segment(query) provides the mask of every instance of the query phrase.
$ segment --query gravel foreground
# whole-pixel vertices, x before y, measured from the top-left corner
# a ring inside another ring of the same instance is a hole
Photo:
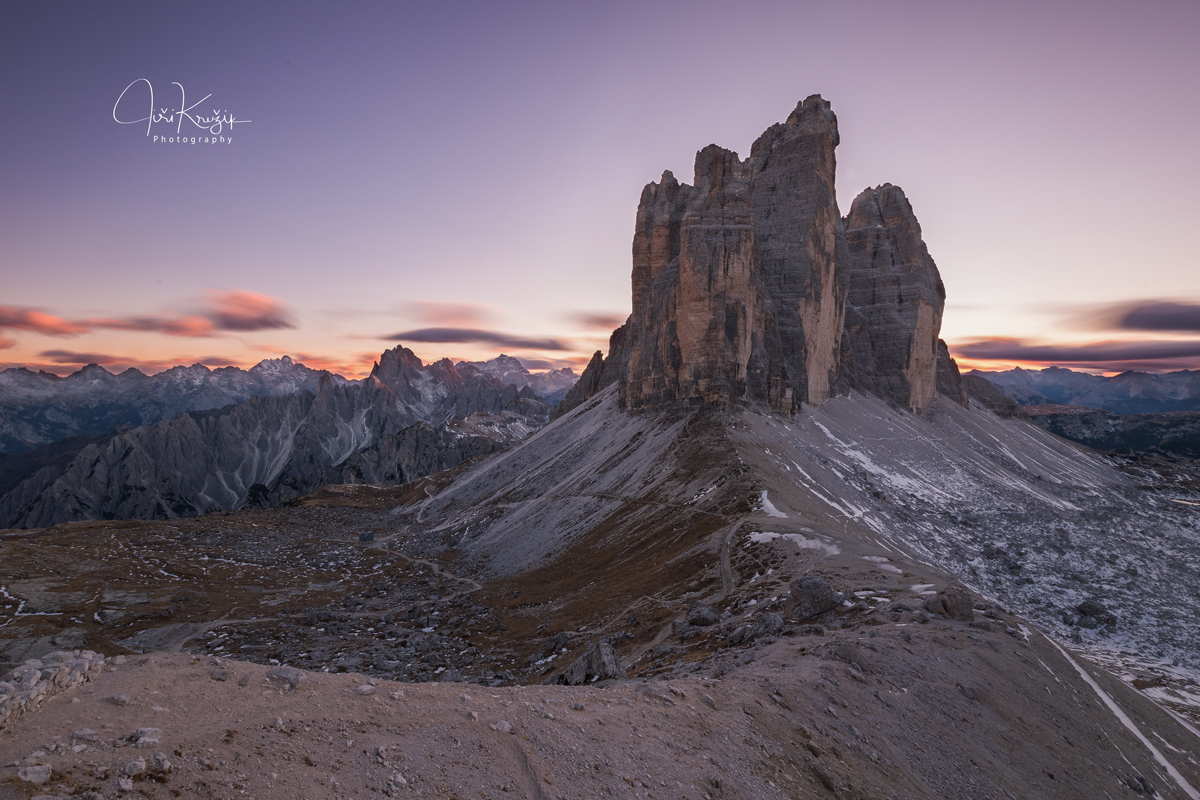
[[[1098,668],[1015,620],[967,623],[935,617],[925,624],[888,624],[759,643],[713,673],[603,683],[580,687],[394,683],[357,675],[305,672],[197,655],[161,653],[113,659],[90,681],[62,692],[0,735],[0,798],[62,797],[339,798],[389,796],[464,798],[644,797],[649,798],[1194,798],[1200,782],[1196,731]]]

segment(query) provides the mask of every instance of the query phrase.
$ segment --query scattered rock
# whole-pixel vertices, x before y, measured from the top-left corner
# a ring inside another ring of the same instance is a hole
[[[244,674],[239,677],[238,682],[238,686],[243,687],[248,686],[249,682],[249,675]]]
[[[52,773],[52,767],[49,765],[37,765],[21,768],[18,772],[18,776],[21,781],[37,785],[41,785],[49,781]]]
[[[88,728],[82,728],[72,733],[72,738],[88,742],[96,742],[99,738],[98,734],[94,731]]]
[[[118,781],[118,791],[121,793],[129,793],[134,791],[134,785],[132,780],[128,778],[120,778]]]
[[[228,671],[220,667],[214,668],[210,674],[210,678],[217,681],[227,681],[229,677]]]
[[[291,667],[278,666],[271,669],[269,674],[272,681],[277,683],[284,684],[293,689],[298,688],[304,680],[304,675],[301,670]]]
[[[1150,797],[1155,797],[1156,793],[1151,784],[1142,775],[1130,774],[1124,780],[1125,784],[1138,795],[1142,795]]]
[[[729,644],[734,646],[751,642],[762,637],[779,635],[784,629],[783,619],[776,613],[768,612],[758,615],[753,624],[740,627],[730,634],[727,640]]]
[[[128,762],[124,767],[122,771],[124,775],[131,778],[145,773],[147,769],[146,761],[142,758]]]
[[[871,662],[854,646],[850,644],[842,644],[834,649],[833,654],[834,657],[864,672],[871,672],[873,668]]]
[[[110,697],[110,701],[117,706],[127,706],[130,702],[131,699],[129,694],[125,693],[117,693]]]
[[[942,590],[937,595],[927,598],[923,604],[923,608],[928,612],[957,620],[971,622],[974,618],[974,611],[971,596],[964,588],[952,586]]]
[[[829,583],[822,578],[815,576],[806,576],[792,582],[790,586],[790,592],[797,605],[796,617],[801,620],[812,618],[833,609],[836,603],[833,590]]]
[[[626,673],[609,642],[602,640],[591,644],[587,652],[573,663],[563,672],[545,681],[546,685],[578,685],[608,678],[625,677]]]
[[[502,733],[511,733],[513,729],[512,725],[508,721],[502,720],[488,726],[492,729]]]
[[[689,606],[686,615],[686,620],[689,625],[696,626],[707,626],[715,624],[719,622],[720,616],[716,609],[711,606],[698,601],[693,601]]]
[[[701,633],[701,628],[691,624],[681,618],[672,621],[672,633],[682,641],[686,641]]]
[[[374,686],[368,685],[362,685],[357,688],[356,693],[361,696],[373,695],[376,690]]]

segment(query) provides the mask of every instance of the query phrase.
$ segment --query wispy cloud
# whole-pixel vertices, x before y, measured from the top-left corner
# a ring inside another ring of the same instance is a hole
[[[1200,332],[1200,304],[1165,301],[1142,301],[1125,307],[1118,320],[1120,326],[1129,330],[1187,332]]]
[[[488,344],[506,348],[557,351],[564,351],[572,349],[561,341],[551,338],[532,338],[481,329],[448,327],[438,327],[404,331],[380,338],[403,342],[457,344]]]
[[[585,329],[609,332],[625,323],[627,315],[618,313],[578,312],[567,317],[575,324]]]
[[[1129,369],[1154,371],[1200,367],[1200,340],[1110,341],[1081,344],[1032,344],[1020,339],[997,337],[957,344],[951,347],[953,355],[975,362],[1000,362],[1039,365],[1054,365],[1106,371],[1123,371]]]
[[[0,306],[0,329],[21,330],[55,336],[70,336],[86,333],[89,328],[33,308],[6,306]]]
[[[4,349],[13,347],[15,345],[15,341],[0,335],[0,349]]]
[[[181,337],[200,338],[216,336],[223,332],[247,332],[295,327],[292,315],[279,300],[262,294],[239,290],[212,292],[200,302],[198,313],[170,313],[124,317],[102,317],[71,321],[31,308],[0,306],[0,329],[21,330],[56,336],[73,336],[97,330],[113,330],[155,333]]]
[[[193,315],[178,317],[150,317],[110,318],[95,318],[83,320],[82,323],[92,329],[106,329],[127,331],[160,333],[174,336],[204,338],[216,335],[216,327],[212,321],[204,316]]]
[[[497,310],[494,306],[478,303],[465,303],[429,301],[419,300],[405,304],[407,312],[424,323],[437,326],[478,326],[487,324],[497,317]]]
[[[214,292],[206,301],[207,308],[203,315],[219,330],[241,332],[289,328],[295,327],[290,314],[277,299],[264,295],[246,291]]]

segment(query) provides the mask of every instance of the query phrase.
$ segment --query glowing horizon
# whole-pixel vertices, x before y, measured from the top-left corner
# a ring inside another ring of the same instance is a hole
[[[0,364],[69,374],[90,361],[154,371],[192,362],[248,366],[282,354],[352,377],[364,376],[381,351],[401,343],[423,358],[483,361],[505,352],[539,368],[582,367],[629,311],[630,244],[639,192],[668,169],[690,183],[694,153],[712,142],[748,155],[751,142],[810,93],[829,99],[840,123],[837,188],[843,212],[862,188],[889,182],[905,188],[948,291],[942,335],[967,369],[1016,364],[1105,371],[1200,368],[1200,276],[1190,232],[1200,214],[1200,150],[1194,146],[1200,106],[1186,102],[1200,77],[1200,4],[1171,2],[975,5],[923,0],[902,8],[877,0],[808,8],[771,0],[744,5],[734,27],[719,4],[666,2],[642,8],[471,4],[470,13],[373,3],[279,15],[258,6],[169,8],[131,1],[123,14],[52,1],[7,9],[0,31],[5,152],[0,165]],[[721,70],[698,58],[692,74],[679,72],[680,56],[689,52],[722,52]],[[906,55],[883,81],[879,63],[900,41]],[[158,141],[187,123],[189,142]]]

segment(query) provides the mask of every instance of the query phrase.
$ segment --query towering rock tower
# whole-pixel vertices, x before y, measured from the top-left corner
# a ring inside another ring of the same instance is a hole
[[[935,264],[921,238],[921,228],[902,189],[889,183],[863,191],[853,202],[844,223],[850,256],[850,265],[844,337],[852,360],[845,368],[850,385],[908,409],[917,410],[929,406],[937,391],[938,337],[946,292]]]
[[[628,324],[628,365],[621,391],[622,403],[631,409],[758,400],[788,414],[798,410],[801,402],[818,403],[829,396],[838,368],[848,254],[834,192],[837,121],[827,102],[815,95],[798,105],[785,123],[772,126],[754,144],[748,159],[712,144],[696,154],[694,185],[679,184],[669,172],[643,190],[633,244],[633,313]]]
[[[819,404],[838,390],[859,389],[913,411],[928,407],[939,388],[939,332],[945,293],[936,267],[921,238],[921,229],[902,190],[889,184],[863,191],[843,220],[835,196],[835,148],[840,140],[836,118],[827,101],[814,94],[799,104],[784,123],[771,126],[755,142],[747,159],[713,144],[696,153],[694,185],[680,184],[669,171],[642,190],[633,239],[632,315],[613,335],[607,359],[598,354],[560,408],[565,412],[612,383],[618,383],[621,405],[632,410],[758,402],[786,414],[798,413],[802,403]],[[964,400],[947,352],[941,381]]]

